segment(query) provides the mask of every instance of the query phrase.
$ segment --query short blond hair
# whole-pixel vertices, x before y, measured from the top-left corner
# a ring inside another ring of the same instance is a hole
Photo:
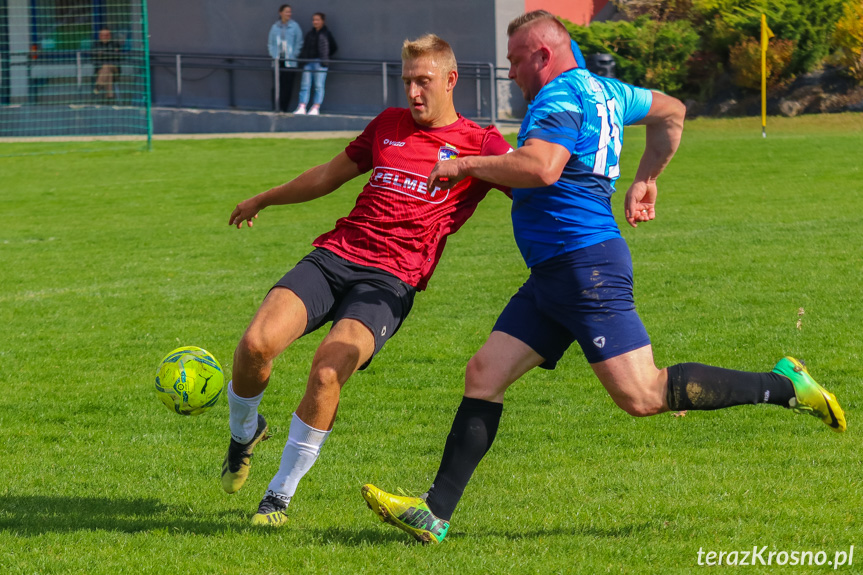
[[[454,53],[449,43],[434,34],[427,34],[414,40],[410,40],[406,39],[403,44],[401,55],[403,61],[414,59],[425,56],[432,56],[440,68],[446,73],[453,71],[457,71],[457,64]]]
[[[515,32],[521,28],[543,20],[550,23],[568,36],[570,36],[564,24],[553,14],[545,10],[537,10],[525,13],[512,20],[509,24],[507,30],[507,35],[512,36]]]

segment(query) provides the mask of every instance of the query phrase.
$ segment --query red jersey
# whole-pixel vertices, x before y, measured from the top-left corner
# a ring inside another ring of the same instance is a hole
[[[474,212],[478,204],[494,185],[469,177],[447,190],[426,188],[426,180],[438,160],[475,155],[501,155],[512,150],[495,127],[483,128],[461,116],[454,124],[439,128],[426,128],[415,123],[408,108],[389,108],[376,117],[344,151],[363,173],[371,170],[371,175],[350,214],[336,222],[335,229],[317,238],[312,245],[327,249],[352,262],[388,271],[407,283],[421,290],[425,288],[441,256],[448,236],[457,231]]]

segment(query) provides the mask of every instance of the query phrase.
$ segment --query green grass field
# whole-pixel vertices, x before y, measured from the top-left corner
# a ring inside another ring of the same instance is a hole
[[[804,358],[815,378],[835,393],[847,412],[848,433],[837,435],[815,419],[768,405],[636,420],[614,406],[575,347],[553,372],[535,371],[510,388],[497,441],[467,490],[444,545],[423,548],[375,519],[358,494],[363,482],[420,494],[432,480],[461,390],[464,365],[484,341],[498,313],[527,274],[513,241],[506,198],[494,193],[450,244],[428,291],[418,296],[411,318],[366,371],[353,377],[344,390],[335,431],[289,507],[290,525],[279,531],[252,529],[247,523],[277,465],[320,332],[299,341],[279,359],[262,407],[275,436],[258,448],[247,487],[232,497],[221,492],[218,473],[228,438],[226,400],[201,417],[183,418],[167,411],[154,396],[152,380],[160,358],[179,345],[200,345],[215,354],[229,374],[234,346],[268,288],[310,249],[310,241],[351,208],[362,181],[307,205],[266,209],[252,230],[226,226],[235,203],[340,152],[346,140],[252,140],[158,141],[153,151],[0,157],[0,478],[0,572],[5,573],[545,573],[687,573],[699,571],[698,552],[752,550],[825,552],[827,560],[855,545],[854,563],[839,572],[863,571],[863,488],[860,452],[863,398],[863,238],[863,114],[772,119],[762,140],[757,119],[689,122],[678,155],[661,178],[657,220],[623,232],[634,255],[638,309],[651,334],[658,365],[695,361],[745,370],[768,370],[786,353]],[[619,190],[625,190],[643,146],[643,129],[628,129]],[[833,566],[779,567],[740,567],[744,573],[827,572]],[[0,154],[51,148],[46,144],[1,144]]]

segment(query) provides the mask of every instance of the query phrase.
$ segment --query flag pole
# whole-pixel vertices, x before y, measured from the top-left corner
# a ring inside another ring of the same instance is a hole
[[[766,57],[769,39],[773,34],[767,25],[766,15],[761,13],[761,40],[760,44],[761,50],[761,105],[762,127],[762,137],[766,139],[766,100],[767,74]]]

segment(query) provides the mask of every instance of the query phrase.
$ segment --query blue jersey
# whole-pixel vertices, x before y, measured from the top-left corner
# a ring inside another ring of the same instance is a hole
[[[585,69],[577,68],[563,73],[542,88],[529,107],[518,136],[519,148],[526,140],[534,138],[563,146],[572,154],[557,182],[545,187],[513,189],[512,219],[516,242],[529,267],[555,256],[621,236],[611,211],[611,199],[619,173],[619,162],[624,126],[639,121],[648,114],[652,101],[652,92],[616,80],[593,75]]]

